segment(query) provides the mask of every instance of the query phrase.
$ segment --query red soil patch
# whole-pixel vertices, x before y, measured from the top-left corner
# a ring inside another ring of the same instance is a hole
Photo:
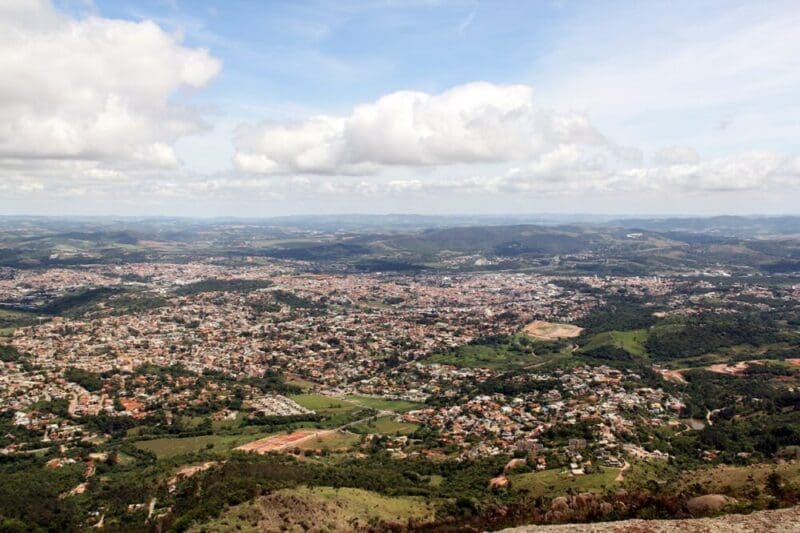
[[[330,433],[330,430],[326,431],[308,430],[299,430],[289,434],[285,434],[275,435],[239,446],[236,450],[262,454],[274,451],[279,451],[289,447],[295,446],[309,439],[317,437],[322,437]]]

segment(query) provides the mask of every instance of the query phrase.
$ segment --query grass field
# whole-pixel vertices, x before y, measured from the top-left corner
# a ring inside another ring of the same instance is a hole
[[[315,394],[300,394],[291,396],[291,399],[303,407],[313,410],[321,414],[337,414],[351,412],[359,407],[350,401],[323,395]]]
[[[435,505],[420,497],[401,496],[391,497],[360,489],[323,487],[297,487],[290,489],[283,489],[228,509],[219,518],[190,530],[195,532],[256,531],[352,531],[366,529],[378,529],[381,522],[403,525],[407,524],[410,517],[422,522],[433,520],[435,513]]]
[[[800,480],[800,463],[786,463],[781,465],[767,464],[761,464],[737,467],[728,465],[695,470],[680,477],[675,485],[675,490],[684,490],[689,489],[696,484],[701,484],[704,492],[713,493],[722,493],[736,495],[742,494],[751,489],[754,485],[765,491],[767,478],[773,472],[778,474],[785,480],[796,485]]]
[[[259,439],[269,435],[269,433],[257,433],[255,434],[223,435],[208,435],[180,438],[162,438],[140,441],[133,443],[137,448],[154,453],[160,459],[164,459],[208,449],[209,444],[214,445],[209,449],[216,452],[224,452],[251,441]]]
[[[342,432],[336,431],[319,437],[315,437],[304,441],[297,446],[301,449],[316,450],[316,449],[327,450],[339,450],[352,448],[358,444],[360,440],[360,436],[356,434],[348,432]]]
[[[35,324],[37,320],[37,315],[32,313],[23,312],[4,309],[0,309],[0,335],[9,336],[13,334],[14,328]]]
[[[306,408],[314,411],[325,418],[320,426],[330,428],[340,426],[350,421],[349,417],[358,411],[365,409],[365,406],[359,405],[351,401],[317,394],[302,394],[291,396],[291,399]]]
[[[287,384],[294,385],[300,388],[304,392],[309,390],[318,385],[311,381],[301,378],[303,377],[292,375],[288,376],[286,380]]]
[[[416,424],[395,421],[390,415],[384,417],[380,417],[375,420],[353,426],[353,430],[360,433],[375,433],[387,435],[395,435],[397,434],[406,435],[414,432],[420,427]]]
[[[532,364],[540,360],[534,355],[510,352],[506,350],[485,346],[470,346],[461,346],[455,353],[435,354],[428,359],[429,362],[472,368],[490,368],[499,370]]]
[[[514,335],[504,342],[495,344],[469,344],[460,346],[453,351],[434,354],[428,358],[426,362],[451,365],[469,368],[487,368],[499,370],[505,370],[529,366],[541,363],[560,354],[546,354],[541,356],[536,354],[536,341],[523,335]]]
[[[604,346],[613,346],[624,350],[633,355],[644,357],[647,355],[645,346],[648,336],[648,331],[644,329],[621,331],[613,331],[605,332],[594,335],[582,349],[588,351]]]
[[[665,461],[655,461],[633,460],[630,463],[630,468],[625,472],[622,487],[630,491],[649,490],[650,485],[654,482],[663,485],[674,487],[677,479],[680,474],[678,468]]]
[[[518,491],[527,490],[530,497],[537,497],[546,495],[553,496],[565,494],[570,487],[576,492],[604,492],[618,485],[615,479],[621,469],[613,468],[603,468],[601,472],[572,477],[560,469],[555,469],[509,476],[512,491]]]
[[[440,475],[436,474],[431,474],[433,475],[430,475],[428,480],[428,484],[433,487],[437,487],[441,486],[444,480],[444,477]]]
[[[225,430],[233,431],[244,434],[251,434],[259,431],[256,426],[246,426],[247,412],[239,412],[235,419],[212,420],[212,428],[214,432],[219,432]],[[196,429],[206,418],[198,416],[179,416],[175,419],[180,422],[181,427],[190,430]],[[146,426],[137,426],[127,430],[126,435],[132,437],[147,435],[153,429]]]
[[[365,407],[377,410],[393,411],[396,412],[401,413],[420,408],[421,404],[403,400],[397,400],[360,396],[348,396],[347,400]]]

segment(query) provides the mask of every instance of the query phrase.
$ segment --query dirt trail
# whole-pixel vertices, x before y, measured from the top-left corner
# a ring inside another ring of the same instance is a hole
[[[624,465],[623,465],[615,479],[616,482],[620,482],[624,481],[625,476],[625,472],[630,468],[630,464],[626,461],[625,461]]]

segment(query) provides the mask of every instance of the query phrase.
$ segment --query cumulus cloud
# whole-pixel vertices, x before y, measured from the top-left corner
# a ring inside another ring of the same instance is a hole
[[[488,190],[551,193],[563,193],[599,191],[609,192],[650,191],[725,192],[760,190],[793,190],[800,186],[800,159],[772,152],[749,152],[702,161],[692,149],[668,150],[657,159],[661,163],[648,166],[609,166],[602,157],[588,157],[573,148],[563,148],[546,155],[527,167],[510,169],[506,174],[493,180],[485,179]],[[463,187],[474,187],[474,178],[463,181]]]
[[[314,174],[370,174],[385,166],[429,166],[530,160],[562,145],[600,146],[609,143],[582,114],[550,112],[535,105],[533,89],[524,85],[498,85],[482,82],[460,85],[437,95],[409,90],[387,94],[374,102],[356,106],[349,116],[317,116],[305,121],[290,124],[269,122],[240,127],[237,133],[235,163],[238,169],[247,172],[269,174],[309,173]]]
[[[669,147],[665,147],[654,154],[654,159],[656,163],[664,165],[683,164],[692,164],[700,162],[700,157],[696,150],[687,146],[671,146]]]
[[[318,116],[294,123],[274,122],[240,126],[235,141],[237,170],[252,174],[321,176],[369,175],[373,181],[341,184],[325,180],[315,191],[321,195],[334,193],[408,195],[447,191],[474,194],[504,194],[527,193],[556,194],[645,191],[740,191],[800,186],[800,162],[772,152],[751,152],[703,161],[695,149],[688,146],[667,146],[653,154],[651,165],[644,165],[640,149],[615,143],[594,128],[584,115],[546,110],[536,105],[532,88],[522,85],[500,85],[478,82],[455,87],[439,94],[406,91],[391,93],[371,103],[357,105],[348,116]]]
[[[800,167],[797,160],[772,152],[748,152],[737,155],[702,161],[698,159],[653,167],[630,169],[622,173],[623,177],[633,180],[644,186],[655,188],[663,188],[678,187],[683,189],[709,191],[735,191],[761,189],[777,187],[797,187],[800,183]]]
[[[180,88],[198,88],[207,84],[220,70],[222,64],[205,50],[184,47],[177,36],[166,32],[151,21],[134,22],[96,17],[74,18],[58,11],[46,0],[11,0],[0,5],[0,69],[3,79],[0,89],[0,158],[7,160],[81,160],[129,162],[140,167],[173,167],[178,163],[172,145],[179,137],[202,129],[203,123],[191,109],[173,103],[170,99]]]

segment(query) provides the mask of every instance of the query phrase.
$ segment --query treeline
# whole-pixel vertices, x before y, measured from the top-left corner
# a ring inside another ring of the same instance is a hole
[[[622,331],[648,328],[656,324],[656,319],[653,315],[655,309],[644,305],[643,301],[623,296],[617,296],[609,299],[604,306],[596,308],[587,316],[578,321],[576,324],[584,328],[583,336],[587,337],[593,334],[615,330]]]
[[[772,458],[781,448],[800,445],[800,412],[781,412],[765,413],[760,413],[722,419],[717,418],[714,426],[708,426],[698,433],[698,441],[706,448],[718,450],[722,452],[720,459],[725,462],[737,462],[742,454],[750,454],[757,453],[768,459]],[[731,409],[734,413],[738,414],[736,409]]]
[[[64,378],[68,381],[75,383],[86,389],[87,391],[94,392],[99,391],[102,387],[102,379],[100,374],[93,373],[85,370],[74,367],[68,367],[64,373]]]
[[[749,314],[721,315],[709,313],[693,317],[689,317],[680,323],[652,329],[645,344],[648,354],[657,359],[670,359],[693,356],[711,352],[720,348],[743,344],[758,345],[779,342],[783,339],[779,329],[772,320],[759,314]]]
[[[83,290],[76,293],[66,295],[51,301],[43,306],[36,309],[37,313],[52,315],[78,316],[92,309],[96,303],[106,299],[111,296],[122,292],[122,289],[111,287],[100,287]]]
[[[609,344],[605,344],[589,349],[581,349],[580,353],[594,360],[607,361],[632,361],[637,359],[637,357],[625,349]]]
[[[69,490],[81,482],[86,465],[80,463],[56,469],[45,468],[43,459],[19,464],[5,464],[0,466],[0,531],[7,532],[50,531],[75,531],[79,529],[80,523],[79,508],[73,498],[60,498],[59,495]]]
[[[231,387],[235,387],[238,384],[245,384],[256,388],[264,392],[272,392],[286,395],[297,394],[303,391],[301,387],[286,382],[285,375],[279,370],[268,369],[259,377],[249,377],[241,379],[237,379],[222,372],[217,370],[205,369],[197,385],[202,385],[207,380],[219,383],[224,383]]]
[[[519,371],[515,371],[490,378],[477,384],[477,391],[482,394],[496,394],[498,393],[512,396],[534,392],[546,392],[555,388],[560,388],[561,383],[558,379],[538,380],[529,378],[527,373]]]
[[[259,412],[254,414],[248,419],[248,423],[252,425],[267,426],[263,429],[266,431],[271,431],[274,429],[286,429],[287,425],[303,422],[318,422],[323,420],[322,416],[315,413],[311,413],[292,415],[265,415]]]
[[[339,463],[325,464],[307,461],[299,461],[287,456],[269,456],[235,455],[223,465],[213,471],[192,477],[181,486],[176,494],[172,513],[167,519],[164,529],[185,530],[193,524],[218,516],[223,509],[249,500],[266,492],[299,485],[359,488],[390,496],[407,495],[457,499],[464,508],[475,509],[490,502],[492,496],[486,489],[487,479],[498,475],[507,461],[506,457],[495,457],[469,462],[450,461],[438,462],[422,460],[395,460],[383,452],[360,459],[346,459]],[[430,475],[439,475],[444,478],[441,486],[431,486]]]
[[[249,292],[260,289],[271,287],[274,283],[269,280],[226,279],[218,279],[212,278],[181,286],[175,290],[175,294],[181,296],[185,296],[208,292]]]
[[[16,310],[8,310],[5,308],[0,308],[0,329],[24,327],[37,323],[38,319],[36,314],[28,312]]]
[[[752,375],[734,376],[712,372],[701,369],[695,369],[682,372],[688,384],[684,387],[691,416],[704,417],[706,411],[723,410],[733,405],[749,405],[751,410],[772,410],[792,405],[800,407],[800,393],[776,386],[772,383],[773,379],[782,375],[782,370],[776,369],[775,373],[768,372],[769,366]]]
[[[140,294],[136,295],[125,294],[112,299],[108,302],[115,315],[134,314],[166,306],[169,300],[161,296],[149,294]]]
[[[274,300],[277,304],[281,304],[293,308],[309,309],[316,308],[320,308],[325,307],[321,304],[319,304],[309,299],[301,297],[292,292],[283,290],[276,290],[271,293]]]
[[[21,361],[23,356],[19,352],[16,348],[10,345],[0,345],[0,362],[17,362]]]

